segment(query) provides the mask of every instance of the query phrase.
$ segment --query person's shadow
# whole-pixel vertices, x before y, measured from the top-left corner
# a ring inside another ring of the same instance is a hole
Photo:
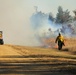
[[[69,49],[67,48],[63,49],[61,50],[63,51],[69,51]]]

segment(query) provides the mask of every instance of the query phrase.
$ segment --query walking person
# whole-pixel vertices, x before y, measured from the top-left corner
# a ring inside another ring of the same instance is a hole
[[[64,46],[65,46],[64,42],[64,38],[59,32],[59,34],[56,39],[55,42],[56,43],[58,43],[58,50],[61,50],[63,45]]]

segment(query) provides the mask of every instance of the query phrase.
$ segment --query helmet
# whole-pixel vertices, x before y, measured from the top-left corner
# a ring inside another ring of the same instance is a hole
[[[61,33],[58,34],[61,35]]]

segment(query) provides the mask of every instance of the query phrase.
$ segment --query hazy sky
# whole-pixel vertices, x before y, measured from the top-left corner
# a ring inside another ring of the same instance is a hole
[[[75,9],[76,9],[76,0],[0,0],[0,30],[2,30],[4,34],[3,37],[6,44],[12,44],[27,45],[32,45],[32,40],[33,42],[37,40],[34,40],[32,34],[33,34],[33,30],[31,30],[30,25],[29,19],[31,16],[35,11],[35,10],[34,6],[38,6],[38,11],[43,11],[41,12],[47,13],[52,12],[54,15],[54,17],[57,12],[57,10],[58,6],[62,6],[64,9],[64,10],[68,9],[70,12],[70,14],[74,15],[72,11]],[[36,43],[38,43],[37,41]]]

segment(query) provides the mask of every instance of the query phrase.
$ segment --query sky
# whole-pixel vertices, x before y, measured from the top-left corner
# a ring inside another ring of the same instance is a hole
[[[39,7],[38,8],[38,11],[41,11],[45,13],[50,13],[51,11],[54,16],[56,15],[58,6],[62,6],[63,7],[63,11],[64,10],[68,9],[70,12],[70,14],[74,16],[73,10],[75,10],[76,8],[76,0],[0,0],[0,30],[4,31],[3,32],[3,37],[5,44],[9,44],[24,45],[29,45],[29,46],[33,44],[31,43],[38,44],[39,44],[38,40],[36,43],[36,40],[33,35],[34,31],[31,29],[30,25],[31,25],[30,21],[30,17],[31,17],[34,12],[35,14],[35,6]]]

